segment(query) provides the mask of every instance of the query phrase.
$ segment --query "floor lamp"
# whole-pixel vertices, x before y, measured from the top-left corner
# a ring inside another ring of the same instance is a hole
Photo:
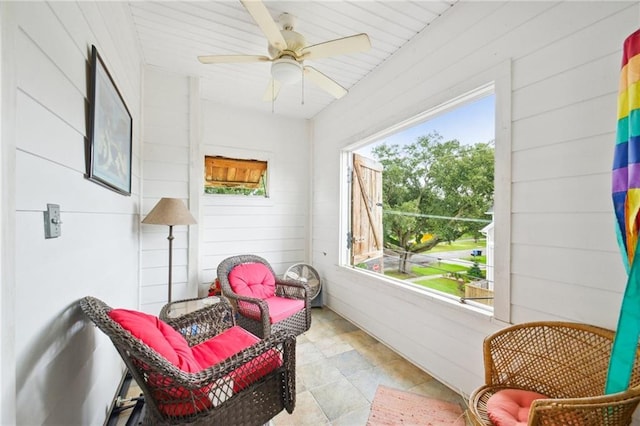
[[[169,226],[169,254],[168,277],[168,303],[171,303],[172,297],[172,245],[174,237],[172,231],[174,225],[188,225],[197,223],[182,201],[176,198],[162,198],[149,213],[141,223],[148,224],[165,225]]]

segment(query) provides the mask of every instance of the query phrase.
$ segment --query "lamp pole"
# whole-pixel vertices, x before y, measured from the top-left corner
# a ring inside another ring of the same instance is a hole
[[[169,225],[169,235],[167,239],[169,240],[169,254],[168,277],[168,303],[171,303],[172,299],[172,248],[174,237],[172,231],[174,225]]]
[[[167,303],[171,303],[172,299],[172,264],[173,242],[174,238],[173,233],[173,225],[189,225],[197,223],[182,201],[176,198],[162,198],[148,214],[142,222],[146,224],[164,225],[169,226],[169,235],[167,238],[169,242],[168,286],[168,299]]]

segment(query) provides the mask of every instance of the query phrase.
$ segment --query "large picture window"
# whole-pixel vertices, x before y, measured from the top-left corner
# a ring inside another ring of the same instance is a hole
[[[348,246],[351,266],[372,272],[489,310],[493,309],[495,253],[494,232],[495,132],[496,112],[494,86],[487,85],[436,107],[364,143],[350,151],[351,208]]]

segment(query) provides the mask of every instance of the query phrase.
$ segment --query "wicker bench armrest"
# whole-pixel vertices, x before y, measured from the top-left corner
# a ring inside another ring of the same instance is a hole
[[[233,293],[234,294],[225,294],[225,298],[226,297],[236,302],[236,308],[239,301],[244,303],[243,311],[252,311],[259,312],[262,319],[268,319],[268,304],[264,300],[252,297],[237,294]]]
[[[232,308],[228,301],[222,299],[218,302],[181,316],[176,318],[167,318],[166,323],[182,334],[190,346],[194,346],[211,338],[234,326],[235,324]],[[167,307],[166,305],[163,310]]]
[[[310,290],[309,285],[303,282],[287,279],[276,278],[276,296],[297,299],[307,299],[310,294]]]
[[[531,408],[529,421],[529,425],[568,424],[592,424],[594,419],[599,419],[597,424],[626,425],[631,424],[633,414],[640,401],[640,389],[636,388],[613,394],[590,397],[578,398],[542,399],[534,401]]]

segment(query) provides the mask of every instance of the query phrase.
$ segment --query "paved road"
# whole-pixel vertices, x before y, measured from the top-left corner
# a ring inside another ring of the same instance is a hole
[[[410,263],[426,266],[440,260],[446,260],[450,263],[460,263],[471,267],[470,261],[463,260],[459,262],[455,262],[456,259],[466,258],[471,255],[471,250],[459,250],[457,251],[444,252],[421,254],[415,254],[410,259]],[[395,255],[385,253],[384,264],[384,269],[392,269],[398,267],[398,257]]]

